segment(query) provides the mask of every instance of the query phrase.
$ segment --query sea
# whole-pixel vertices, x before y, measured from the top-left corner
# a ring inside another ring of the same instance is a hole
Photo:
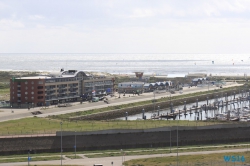
[[[144,72],[144,75],[157,75],[180,74],[185,74],[202,73],[210,75],[232,75],[239,76],[250,75],[250,54],[172,54],[144,53],[136,54],[130,53],[131,54],[120,53],[84,53],[37,53],[0,53],[0,71],[38,71],[45,72],[60,71],[60,69],[69,70],[78,70],[98,72],[103,72],[113,74],[134,74],[134,72]]]

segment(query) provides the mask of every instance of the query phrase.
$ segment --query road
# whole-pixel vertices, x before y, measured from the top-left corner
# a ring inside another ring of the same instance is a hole
[[[121,95],[121,98],[118,98],[118,94],[114,95],[117,97],[113,97],[109,99],[110,103],[111,104],[107,104],[101,101],[95,103],[83,102],[83,104],[78,103],[80,102],[73,103],[73,106],[69,107],[63,107],[49,106],[51,107],[45,109],[41,109],[41,107],[31,108],[29,111],[26,107],[26,109],[2,108],[0,108],[0,122],[5,121],[23,118],[27,117],[31,117],[35,116],[30,113],[34,111],[39,111],[43,113],[39,115],[36,116],[41,117],[45,117],[49,115],[54,115],[70,113],[80,111],[84,111],[92,109],[102,108],[105,107],[131,103],[136,102],[154,99],[154,95],[151,91],[151,93],[144,93],[140,96],[136,96],[131,94],[126,94],[125,96]],[[207,86],[203,87],[184,87],[183,91],[183,94],[187,94],[197,92],[206,91],[211,90],[218,89],[218,87],[213,86],[208,87]],[[157,99],[163,97],[169,97],[171,93],[167,92],[164,92],[166,93],[159,93],[155,94],[155,99]],[[228,84],[222,87],[229,87],[240,86],[243,84],[239,84],[230,82],[231,83],[226,83]],[[171,94],[171,96],[176,96],[181,94],[177,92],[176,94]],[[13,111],[14,113],[11,112]]]
[[[160,154],[144,155],[124,156],[123,160],[122,157],[123,156],[112,157],[92,158],[86,158],[86,157],[82,159],[67,159],[62,161],[62,164],[65,165],[74,165],[89,166],[93,166],[93,164],[103,164],[103,166],[112,166],[111,163],[112,162],[113,162],[113,166],[121,166],[122,164],[122,160],[125,161],[135,159],[142,159],[147,158],[162,157],[177,156],[177,154],[176,153],[173,153],[169,154]],[[224,150],[208,151],[188,152],[186,152],[178,153],[179,156],[186,155],[194,155],[207,154],[222,153],[235,152],[233,153],[242,152],[248,151],[248,149],[233,149],[231,150]],[[31,165],[59,165],[61,164],[61,160],[54,160],[52,161],[42,161],[30,162]],[[4,163],[0,164],[0,166],[22,166],[27,164],[27,162],[18,162],[16,163]]]

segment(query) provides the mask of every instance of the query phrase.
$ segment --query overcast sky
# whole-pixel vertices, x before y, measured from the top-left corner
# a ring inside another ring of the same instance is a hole
[[[0,52],[3,53],[226,53],[233,53],[238,54],[250,53],[250,0],[140,0],[0,0]]]

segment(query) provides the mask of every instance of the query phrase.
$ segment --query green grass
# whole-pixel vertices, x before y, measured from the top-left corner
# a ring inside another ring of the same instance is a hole
[[[78,155],[74,156],[76,155],[66,155],[67,158],[74,159],[81,159],[83,158]]]
[[[20,162],[28,162],[27,157],[27,156],[25,157],[20,157],[10,158],[4,157],[6,158],[0,158],[0,163],[5,163]],[[31,161],[29,162],[36,161],[44,161],[55,160],[59,160],[62,158],[59,156],[55,156],[49,157],[51,156],[36,157],[31,156]]]
[[[179,120],[181,121],[175,120],[176,121],[170,120],[138,120],[132,121],[114,120],[109,121],[63,121],[62,130],[65,131],[93,131],[111,129],[144,129],[161,127],[172,126],[203,126],[217,124],[226,124],[234,122],[222,122],[212,121],[208,122],[202,121],[193,121]],[[56,131],[60,131],[60,120],[55,119],[43,118],[33,117],[31,118],[25,118],[16,120],[12,120],[3,122],[0,122],[0,135],[15,135],[34,134],[55,133]]]
[[[0,100],[10,100],[10,95],[9,97],[10,92],[10,88],[8,87],[9,85],[4,84],[0,83]]]
[[[250,152],[245,152],[225,153],[217,153],[217,155],[216,152],[214,154],[200,155],[179,156],[179,164],[180,166],[184,165],[197,166],[202,166],[209,165],[218,166],[225,165],[229,166],[241,164],[249,164],[250,162]],[[123,163],[126,166],[164,166],[177,165],[177,159],[176,154],[172,154],[174,155],[170,157],[158,157],[154,158],[138,159],[127,161]],[[245,162],[227,162],[227,164],[224,160],[224,156],[233,156],[231,155],[238,156],[244,156],[245,160]]]
[[[179,153],[184,152],[190,152],[209,151],[223,150],[234,149],[240,149],[244,148],[246,149],[250,148],[250,147],[249,143],[241,143],[243,144],[238,143],[237,144],[229,145],[222,144],[212,145],[205,145],[199,146],[195,145],[191,146],[185,146],[179,147],[178,151]],[[173,147],[171,147],[171,152],[169,147],[149,148],[128,149],[124,149],[124,153],[126,153],[126,156],[137,155],[142,155],[161,154],[168,154],[172,153],[173,154],[177,152],[177,147],[175,146]],[[109,157],[116,156],[120,156],[123,154],[119,151],[121,150],[105,150],[107,151],[102,151],[88,152],[84,155],[87,157],[92,158]]]

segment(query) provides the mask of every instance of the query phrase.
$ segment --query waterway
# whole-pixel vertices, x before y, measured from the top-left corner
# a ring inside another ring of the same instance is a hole
[[[182,114],[176,116],[176,120],[188,120],[192,121],[197,120],[205,120],[208,118],[206,117],[211,118],[215,117],[215,115],[220,114],[224,114],[228,112],[229,111],[236,111],[239,107],[239,111],[243,111],[243,108],[247,109],[248,106],[248,109],[250,105],[249,101],[240,101],[242,102],[227,105],[229,106],[219,107],[219,108],[215,110],[201,111],[201,109],[193,110],[191,112],[189,111],[186,112],[186,117],[183,112]],[[151,116],[156,115],[158,115],[158,111],[160,116],[161,114],[165,115],[171,113],[170,108],[166,109],[160,109],[156,103],[155,107],[155,110],[151,112],[146,112],[145,111],[144,116],[146,116],[146,119],[151,119]],[[134,115],[129,115],[127,116],[127,120],[135,120],[142,119],[143,115],[142,113]],[[224,100],[225,102],[225,96],[221,98],[208,100],[208,105],[213,105],[214,102]],[[179,110],[184,110],[184,105],[180,105],[178,106],[173,106],[173,111],[174,109],[176,113]],[[195,102],[196,103],[192,103],[186,104],[186,109],[189,110],[193,107],[193,108],[196,107],[197,103]],[[198,101],[198,106],[203,106],[201,105],[207,104],[207,101]],[[234,99],[234,95],[226,97],[230,100]],[[118,118],[116,119],[122,120],[126,120],[125,114],[124,117]],[[235,95],[235,98],[238,98],[242,96],[242,94],[237,94],[239,95]],[[172,119],[167,119],[170,120],[174,120]]]

